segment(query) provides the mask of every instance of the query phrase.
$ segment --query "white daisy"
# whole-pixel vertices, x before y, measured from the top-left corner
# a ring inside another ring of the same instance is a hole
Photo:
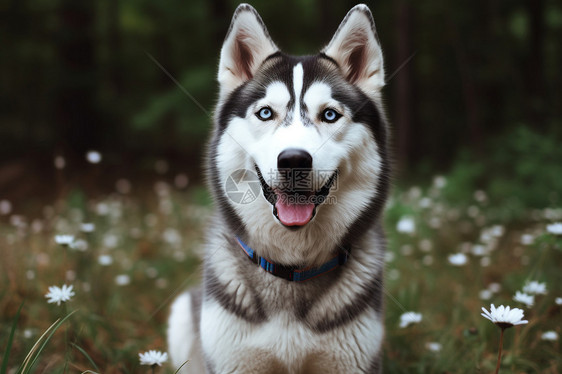
[[[427,197],[423,197],[419,202],[419,207],[423,208],[427,208],[431,206],[432,202],[431,198]]]
[[[101,216],[105,216],[109,214],[110,209],[108,204],[104,202],[99,202],[96,206],[96,213]]]
[[[70,235],[55,235],[55,241],[56,243],[64,246],[72,244],[72,243],[74,240],[74,236]]]
[[[422,264],[426,266],[431,266],[434,262],[433,256],[429,255],[425,255],[422,259]]]
[[[49,293],[46,294],[45,297],[48,298],[48,303],[57,303],[59,306],[61,302],[65,302],[70,300],[75,294],[73,291],[73,285],[68,286],[63,284],[62,288],[56,287],[58,286],[53,286],[49,287]]]
[[[64,158],[64,157],[59,155],[54,158],[54,164],[55,168],[60,170],[65,168],[66,162]]]
[[[542,340],[554,341],[558,340],[558,336],[557,332],[553,331],[547,331],[542,334],[541,337]]]
[[[529,234],[523,234],[520,240],[521,244],[525,245],[529,245],[533,244],[533,243],[535,239],[533,235]]]
[[[539,294],[545,295],[547,293],[546,288],[546,283],[540,283],[537,281],[530,281],[532,282],[527,282],[525,286],[523,288],[523,292],[530,294],[538,295]]]
[[[443,176],[435,176],[433,182],[434,186],[440,189],[446,186],[447,182],[446,178]]]
[[[487,256],[486,257],[482,257],[480,260],[480,265],[483,267],[487,267],[491,265],[491,258]]]
[[[457,254],[452,254],[448,256],[448,259],[449,263],[455,266],[461,266],[465,265],[468,261],[468,257],[463,253],[455,253]]]
[[[479,298],[482,300],[489,300],[492,298],[493,294],[494,293],[490,290],[488,289],[484,289],[479,292]]]
[[[516,325],[525,324],[529,322],[526,320],[522,320],[523,316],[523,310],[516,308],[511,309],[509,306],[505,307],[506,306],[500,305],[497,309],[492,303],[489,312],[483,307],[482,308],[483,313],[481,313],[482,316],[488,319],[498,326],[503,329]]]
[[[100,152],[93,150],[87,152],[86,157],[87,161],[93,164],[96,164],[100,162],[102,158],[102,156]]]
[[[517,291],[515,296],[512,299],[516,301],[526,305],[528,307],[532,307],[534,303],[534,295],[530,295],[523,292]]]
[[[74,250],[81,251],[83,252],[87,250],[89,246],[87,241],[86,243],[86,241],[82,239],[78,239],[70,243],[69,247]]]
[[[10,201],[6,200],[1,200],[0,203],[0,215],[9,215],[12,210],[12,205]]]
[[[154,350],[150,350],[150,351],[143,353],[139,353],[140,364],[143,365],[147,365],[151,366],[156,365],[160,366],[165,362],[167,361],[168,357],[167,353]]]
[[[500,225],[494,225],[494,226],[490,228],[490,234],[494,237],[498,238],[504,235],[505,230],[504,226]]]
[[[556,297],[555,299],[555,303],[558,305],[562,305],[562,297]]]
[[[547,225],[546,230],[550,233],[556,235],[562,235],[562,222],[558,222],[551,224]]]
[[[501,284],[500,284],[496,282],[493,282],[488,285],[488,288],[491,292],[496,293],[500,292],[501,288]]]
[[[125,274],[120,274],[115,277],[115,283],[120,286],[125,286],[130,284],[131,280],[129,276]]]
[[[479,202],[482,203],[486,201],[487,199],[487,195],[484,191],[480,190],[476,190],[474,194],[474,199]]]
[[[81,226],[81,231],[85,232],[86,233],[90,233],[94,231],[95,229],[95,224],[93,223],[82,223]]]
[[[414,219],[411,217],[402,217],[397,224],[396,229],[397,231],[401,233],[412,234],[415,232],[416,228]]]
[[[421,313],[417,313],[412,311],[404,313],[400,316],[400,322],[399,326],[400,328],[404,328],[411,324],[413,324],[421,322],[422,318],[422,317]]]
[[[427,344],[426,342],[426,347],[429,351],[433,352],[437,352],[441,351],[443,345],[437,342],[428,342]]]
[[[105,247],[112,249],[117,247],[119,243],[119,237],[113,234],[106,234],[103,238],[103,243]]]
[[[395,257],[395,256],[394,252],[388,251],[386,251],[385,254],[385,262],[390,262],[394,261]]]
[[[486,247],[480,244],[472,246],[471,251],[472,254],[476,256],[484,256],[488,254],[489,252]]]
[[[182,240],[181,233],[180,235],[179,231],[173,228],[167,228],[162,235],[163,240],[167,243],[172,245],[177,244],[181,244]]]
[[[103,254],[98,256],[98,263],[103,266],[108,266],[112,264],[113,262],[113,258],[111,255],[105,254]]]

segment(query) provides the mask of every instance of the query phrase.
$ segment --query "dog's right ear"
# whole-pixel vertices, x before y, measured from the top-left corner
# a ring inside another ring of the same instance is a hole
[[[229,93],[242,84],[253,77],[256,71],[265,59],[270,55],[278,51],[278,49],[271,39],[267,30],[261,18],[255,9],[251,6],[247,4],[240,4],[236,10],[233,16],[230,27],[222,47],[221,52],[218,75],[218,79],[220,86],[220,99],[223,100]]]

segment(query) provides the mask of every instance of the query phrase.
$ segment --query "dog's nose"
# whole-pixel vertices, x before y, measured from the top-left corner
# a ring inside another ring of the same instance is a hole
[[[307,151],[300,149],[293,148],[289,148],[281,152],[278,156],[277,163],[278,169],[312,169],[312,157]]]

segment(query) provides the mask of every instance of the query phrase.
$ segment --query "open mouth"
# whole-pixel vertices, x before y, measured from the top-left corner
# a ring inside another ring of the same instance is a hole
[[[270,187],[266,182],[258,166],[254,165],[266,200],[272,204],[274,216],[285,226],[291,228],[298,228],[304,226],[313,219],[316,213],[316,207],[325,201],[337,177],[337,170],[329,177],[324,185],[319,189],[315,191],[308,189],[300,189],[298,190],[290,188],[283,189]]]

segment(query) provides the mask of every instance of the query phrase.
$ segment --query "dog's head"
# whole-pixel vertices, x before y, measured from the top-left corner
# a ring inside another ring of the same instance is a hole
[[[328,45],[317,55],[298,57],[282,54],[271,39],[258,13],[249,5],[243,4],[237,8],[221,51],[218,79],[220,86],[215,133],[209,149],[210,183],[223,214],[236,234],[249,236],[250,241],[278,240],[277,247],[297,243],[304,253],[314,246],[328,246],[327,251],[350,240],[376,219],[384,203],[387,188],[386,125],[381,104],[381,90],[384,85],[383,57],[370,10],[364,5],[359,5],[350,10]],[[267,253],[271,257],[299,261],[296,256]]]

